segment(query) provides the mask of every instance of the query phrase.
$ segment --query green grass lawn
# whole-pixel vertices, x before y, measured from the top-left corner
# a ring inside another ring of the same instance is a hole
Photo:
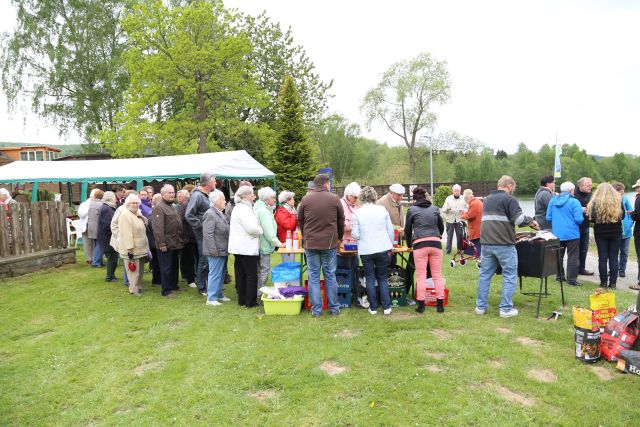
[[[445,315],[437,315],[432,307],[419,316],[409,307],[394,310],[392,317],[372,316],[362,309],[344,309],[339,317],[314,319],[306,312],[294,317],[265,316],[262,309],[241,309],[234,302],[208,308],[192,288],[172,300],[163,299],[145,277],[145,296],[133,299],[122,284],[104,283],[104,272],[86,267],[79,250],[79,264],[0,282],[0,417],[2,425],[421,425],[636,425],[640,416],[637,401],[639,379],[619,373],[608,361],[586,366],[575,359],[570,305],[587,304],[592,285],[566,289],[567,308],[558,323],[543,319],[561,304],[555,280],[549,283],[554,295],[543,301],[540,320],[535,319],[535,298],[516,294],[515,303],[521,314],[517,318],[501,319],[498,315],[500,278],[494,279],[489,312],[483,316],[473,314],[478,269],[471,265],[444,269],[451,297]],[[635,301],[635,294],[617,291],[618,307],[628,306]],[[331,376],[320,368],[326,364],[344,372]],[[531,290],[538,285],[536,279],[526,279],[525,286]],[[225,294],[235,299],[232,285]]]

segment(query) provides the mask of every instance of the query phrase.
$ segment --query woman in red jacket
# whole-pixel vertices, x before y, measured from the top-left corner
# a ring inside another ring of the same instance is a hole
[[[289,191],[281,191],[278,198],[279,205],[276,209],[274,214],[277,227],[277,237],[280,242],[286,242],[286,237],[287,231],[291,231],[292,235],[297,226],[297,213],[295,207],[294,193]],[[282,262],[289,262],[294,261],[295,256],[293,254],[287,255],[282,253]]]
[[[481,255],[480,233],[482,218],[483,202],[479,199],[474,197],[472,189],[465,189],[463,193],[464,200],[468,205],[467,211],[462,214],[461,218],[467,221],[468,225],[468,239],[476,246],[478,259],[480,259]]]

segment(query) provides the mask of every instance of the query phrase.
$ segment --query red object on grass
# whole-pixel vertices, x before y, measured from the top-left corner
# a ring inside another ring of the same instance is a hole
[[[322,307],[323,311],[328,309],[328,300],[326,294],[326,288],[324,284],[324,280],[320,280],[320,284],[322,299],[323,300]],[[306,295],[304,301],[304,306],[306,310],[311,310],[311,306],[310,295]],[[308,280],[305,280],[304,284],[304,288],[308,290]]]
[[[428,306],[436,306],[437,304],[436,293],[435,288],[427,288],[426,291],[427,291],[426,296],[425,305]],[[444,306],[448,306],[449,290],[450,289],[446,288],[444,290]]]

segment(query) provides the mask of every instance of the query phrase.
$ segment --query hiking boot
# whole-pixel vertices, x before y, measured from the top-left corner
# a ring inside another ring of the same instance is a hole
[[[442,299],[437,299],[437,313],[444,313],[444,300]]]
[[[618,276],[624,278],[626,277],[626,275],[624,271],[619,271],[619,272]]]
[[[418,313],[424,313],[425,309],[425,305],[424,301],[420,301],[418,300],[417,302],[418,304],[415,310]]]
[[[518,310],[514,308],[511,309],[507,311],[500,310],[500,316],[501,318],[505,318],[514,317],[518,315]]]

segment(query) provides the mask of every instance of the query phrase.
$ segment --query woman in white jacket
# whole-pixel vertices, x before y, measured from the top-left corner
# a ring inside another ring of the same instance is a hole
[[[377,193],[372,187],[365,187],[361,193],[361,198],[364,205],[352,215],[352,237],[358,241],[358,253],[362,262],[366,280],[366,288],[370,306],[369,314],[376,315],[378,303],[376,292],[376,281],[380,291],[381,304],[385,315],[390,315],[392,311],[391,306],[390,294],[387,277],[388,256],[393,247],[394,231],[388,211],[382,206],[376,205]]]
[[[234,255],[234,267],[236,283],[235,285],[238,297],[238,304],[249,308],[257,306],[257,296],[259,253],[259,240],[263,232],[252,207],[255,196],[252,186],[241,186],[234,195],[235,206],[231,214],[230,225],[228,252]]]

